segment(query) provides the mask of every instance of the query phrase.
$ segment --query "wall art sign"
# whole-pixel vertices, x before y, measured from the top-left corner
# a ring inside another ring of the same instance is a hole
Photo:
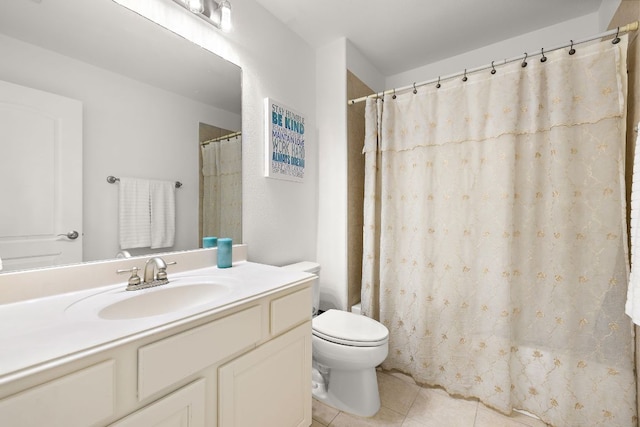
[[[265,177],[303,182],[305,170],[305,117],[288,107],[270,98],[265,98],[265,122],[266,126],[265,145]]]

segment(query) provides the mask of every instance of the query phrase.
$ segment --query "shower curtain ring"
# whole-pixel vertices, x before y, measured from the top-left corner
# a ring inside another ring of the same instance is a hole
[[[440,75],[438,78],[438,83],[437,81],[436,87],[438,90],[441,86],[440,81]]]
[[[575,54],[576,50],[573,47],[573,42],[574,44],[573,40],[570,40],[571,44],[570,46],[569,55],[571,55]]]
[[[414,81],[413,86],[413,93],[416,94],[417,94],[416,84]]]
[[[547,58],[544,54],[544,48],[542,48],[541,51],[542,56],[540,60],[540,62],[546,62]]]
[[[615,38],[612,40],[612,44],[616,44],[620,42],[619,33],[620,27],[617,27],[617,30]]]
[[[464,75],[462,79],[463,82],[466,82],[468,80],[467,75],[467,69],[464,70]]]
[[[490,73],[492,74],[496,74],[497,71],[496,70],[494,65],[494,61],[491,62],[491,67],[492,69]]]
[[[528,56],[529,55],[525,52],[524,54],[525,56],[522,63],[521,62],[521,67],[523,67],[523,68],[527,66],[527,64],[526,60]]]

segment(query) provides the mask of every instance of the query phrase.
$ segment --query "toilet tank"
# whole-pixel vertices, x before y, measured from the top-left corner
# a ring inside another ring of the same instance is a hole
[[[283,266],[282,268],[292,270],[306,272],[314,274],[319,277],[313,282],[312,288],[313,294],[312,309],[312,315],[314,316],[318,314],[319,301],[320,289],[319,276],[320,268],[320,264],[314,262],[306,261],[300,262]]]

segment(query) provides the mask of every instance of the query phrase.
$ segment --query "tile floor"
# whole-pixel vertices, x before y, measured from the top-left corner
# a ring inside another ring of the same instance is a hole
[[[423,388],[415,384],[412,379],[401,374],[378,371],[378,379],[381,402],[381,409],[374,417],[368,418],[357,417],[337,410],[313,399],[313,422],[311,427],[368,427],[372,426],[397,427],[547,427],[545,423],[537,419],[515,412],[510,416],[506,416],[493,410],[474,400],[452,398],[445,391],[435,388]]]

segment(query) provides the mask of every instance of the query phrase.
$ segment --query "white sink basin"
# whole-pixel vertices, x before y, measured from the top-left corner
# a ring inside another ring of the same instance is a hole
[[[195,307],[207,305],[230,294],[233,290],[233,285],[220,283],[209,278],[192,277],[178,279],[167,284],[145,289],[133,291],[125,291],[126,284],[114,289],[96,294],[73,303],[65,309],[66,313],[75,317],[79,316],[98,318],[109,320],[120,320],[141,318],[162,315],[177,312],[189,311]]]
[[[99,318],[112,320],[127,319],[153,316],[186,309],[207,303],[229,293],[231,289],[225,285],[215,284],[195,284],[176,287],[168,285],[148,289],[145,293],[141,293],[108,305],[101,309],[98,313]],[[144,292],[142,291],[130,291],[134,292]]]

